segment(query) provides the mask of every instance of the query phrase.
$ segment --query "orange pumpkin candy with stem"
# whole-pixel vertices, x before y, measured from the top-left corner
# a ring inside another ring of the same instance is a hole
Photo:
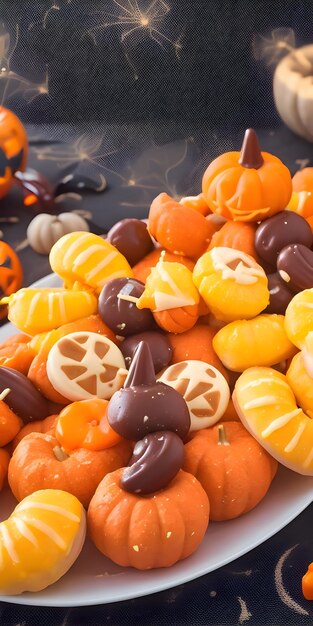
[[[247,129],[241,151],[242,152],[227,152],[216,158],[208,167],[203,176],[202,183],[202,191],[209,207],[214,212],[230,220],[253,222],[264,219],[284,209],[290,200],[292,189],[291,175],[287,167],[277,157],[266,152],[260,152],[257,136],[253,129]]]
[[[212,236],[215,231],[214,225],[210,222],[200,213],[189,207],[182,205],[165,193],[161,193],[152,202],[149,213],[148,228],[150,233],[160,245],[173,253],[197,259],[205,251]]]
[[[14,495],[18,501],[38,490],[49,488],[67,491],[79,499],[86,508],[99,483],[107,473],[127,464],[131,456],[132,446],[130,442],[123,440],[114,447],[99,451],[88,450],[83,448],[65,452],[55,437],[49,434],[31,433],[22,439],[14,451],[10,461],[8,475],[9,484]]]
[[[198,481],[191,475],[181,470],[166,488],[147,496],[142,496],[124,491],[120,485],[120,480],[123,472],[123,468],[107,475],[100,483],[89,505],[87,518],[90,536],[99,550],[114,562],[125,567],[130,566],[140,570],[171,566],[178,561],[190,556],[200,545],[208,525],[209,513],[209,503],[206,494]]]
[[[207,494],[210,502],[210,520],[215,521],[222,521],[235,518],[251,510],[260,502],[267,492],[276,473],[278,464],[269,454],[248,432],[240,422],[230,422],[220,423],[208,429],[199,430],[191,434],[188,442],[185,446],[185,458],[183,469],[192,474],[199,480]]]
[[[2,448],[0,448],[0,491],[1,491],[4,485],[7,475],[10,458],[10,454],[9,453],[6,449]]]

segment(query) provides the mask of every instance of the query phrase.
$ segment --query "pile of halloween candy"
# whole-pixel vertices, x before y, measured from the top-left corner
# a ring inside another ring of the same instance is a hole
[[[254,130],[247,130],[241,152],[225,153],[213,161],[204,173],[202,193],[178,202],[162,192],[152,203],[147,224],[134,218],[118,222],[104,238],[88,232],[73,232],[60,237],[50,251],[51,269],[64,281],[61,288],[24,288],[7,297],[8,317],[20,332],[0,344],[0,476],[2,485],[7,473],[9,486],[19,503],[9,519],[0,524],[0,593],[9,594],[40,590],[62,576],[81,552],[86,531],[102,553],[120,565],[143,569],[170,566],[192,554],[200,545],[210,521],[230,520],[248,512],[265,497],[280,463],[302,474],[313,475],[313,259],[311,226],[302,214],[293,195],[291,207],[286,211],[292,192],[291,174],[278,158],[260,151]]]

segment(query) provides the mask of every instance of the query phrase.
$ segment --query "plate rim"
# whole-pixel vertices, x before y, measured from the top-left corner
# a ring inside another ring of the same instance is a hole
[[[67,608],[87,606],[96,606],[108,604],[113,604],[162,592],[192,581],[221,568],[250,552],[273,537],[294,520],[313,502],[313,477],[303,476],[304,481],[312,481],[312,486],[301,498],[301,503],[295,514],[293,507],[279,524],[274,531],[270,526],[265,533],[255,537],[248,549],[243,546],[234,553],[225,556],[217,566],[211,564],[206,566],[205,562],[196,567],[197,573],[191,568],[188,572],[177,572],[173,580],[168,580],[168,576],[154,581],[153,578],[147,580],[144,588],[138,593],[135,589],[125,590],[125,586],[117,586],[117,591],[113,599],[108,597],[99,598],[99,591],[95,594],[91,593],[88,599],[84,598],[80,602],[79,597],[64,597],[60,600],[44,596],[44,591],[53,589],[53,584],[40,592],[34,593],[27,592],[21,595],[5,596],[0,596],[0,602],[29,606],[38,606],[60,608]],[[34,282],[31,286],[51,286],[46,283],[60,283],[59,277],[52,273]],[[0,338],[5,329],[14,328],[13,324],[7,323],[0,327]],[[278,480],[281,472],[292,472],[281,466],[273,483]],[[173,568],[158,568],[149,572],[170,572]],[[247,519],[258,507],[252,510],[236,520]],[[211,525],[229,524],[234,519],[227,522],[211,522]],[[128,571],[137,571],[130,568],[125,568],[126,575]],[[188,562],[190,557],[179,563]]]

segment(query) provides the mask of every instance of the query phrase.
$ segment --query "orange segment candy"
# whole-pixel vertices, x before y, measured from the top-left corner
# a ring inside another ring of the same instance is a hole
[[[227,247],[217,247],[204,254],[198,259],[193,272],[193,280],[202,297],[216,318],[225,322],[230,322],[234,320],[253,318],[266,308],[269,301],[269,294],[266,275],[262,267],[256,263],[255,259],[246,253]]]
[[[99,294],[103,286],[112,279],[119,277],[132,277],[132,270],[126,259],[116,248],[99,236],[88,232],[79,231],[66,234],[57,241],[53,246],[50,252],[49,259],[52,270],[62,278],[66,287],[70,288],[76,283]]]
[[[108,401],[101,399],[93,399],[74,402],[69,405],[62,410],[57,420],[56,425],[55,435],[62,447],[66,450],[72,450],[80,448],[84,448],[92,450],[102,450],[112,447],[121,441],[121,437],[111,428],[107,419],[107,411]]]

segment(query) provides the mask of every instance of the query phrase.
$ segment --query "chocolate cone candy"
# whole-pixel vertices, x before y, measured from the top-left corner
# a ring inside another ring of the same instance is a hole
[[[184,399],[176,390],[161,382],[156,382],[154,366],[149,346],[143,340],[139,344],[133,359],[124,387],[113,395],[108,406],[108,420],[112,428],[123,437],[134,441],[138,441],[148,434],[153,432],[167,430],[175,433],[184,440],[190,428],[190,419],[188,407]]]

